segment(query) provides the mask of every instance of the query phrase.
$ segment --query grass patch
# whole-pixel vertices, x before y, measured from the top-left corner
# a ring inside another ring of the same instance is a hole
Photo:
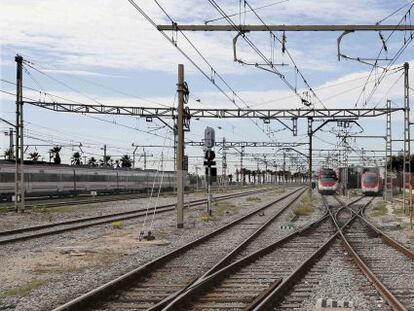
[[[10,210],[6,207],[0,207],[0,214],[4,214],[8,212]]]
[[[392,210],[392,214],[397,215],[402,215],[400,216],[404,215],[404,212],[403,208],[395,208]]]
[[[262,199],[258,197],[249,197],[245,199],[247,200],[245,201],[252,202],[261,202]]]
[[[213,204],[212,209],[212,216],[210,216],[205,212],[204,212],[199,216],[199,220],[206,222],[211,221],[223,216],[230,214],[230,215],[238,213],[240,209],[240,207],[231,203],[232,202],[220,201],[222,202],[217,202]]]
[[[46,206],[42,205],[35,205],[34,207],[33,205],[32,212],[37,213],[45,214],[50,212],[50,208],[49,210]]]
[[[313,213],[314,211],[314,205],[318,203],[319,203],[319,199],[315,196],[310,196],[307,192],[302,198],[299,204],[299,206],[293,209],[293,212],[295,216],[307,216]]]
[[[314,211],[313,207],[311,206],[301,206],[303,207],[298,207],[293,210],[293,213],[297,216],[307,216],[313,213]]]
[[[113,229],[122,229],[124,226],[123,222],[121,221],[115,221],[111,223]]]
[[[0,296],[4,297],[15,296],[27,296],[31,292],[36,289],[46,284],[48,282],[44,280],[34,280],[22,286],[10,289],[0,294]]]
[[[382,216],[386,215],[387,213],[386,202],[384,201],[380,201],[373,209],[371,215],[375,217]]]
[[[218,202],[213,205],[213,212],[214,216],[218,217],[227,214],[234,214],[239,212],[240,208],[239,206],[235,205],[230,202],[222,201],[223,202]]]

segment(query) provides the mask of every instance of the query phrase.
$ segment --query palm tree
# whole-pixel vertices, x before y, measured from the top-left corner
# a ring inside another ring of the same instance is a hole
[[[103,159],[99,160],[99,165],[102,166],[106,167],[107,166],[113,166],[113,160],[112,160],[110,155],[106,155]]]
[[[29,159],[33,161],[33,162],[37,162],[40,158],[40,154],[39,153],[35,151],[36,152],[29,153]]]
[[[120,160],[121,161],[121,165],[122,167],[126,167],[128,168],[132,167],[132,163],[131,159],[129,155],[125,154]]]
[[[10,149],[5,150],[4,155],[4,159],[7,160],[12,160],[14,157],[14,153],[12,148],[8,148]]]
[[[82,164],[81,161],[81,156],[79,152],[74,152],[76,153],[73,153],[71,160],[71,164],[73,165],[77,165],[78,166]]]
[[[61,164],[60,152],[62,148],[61,146],[55,146],[51,149],[50,150],[51,158],[53,158],[55,164]]]
[[[92,167],[96,167],[97,165],[97,161],[94,157],[90,157],[92,158],[89,158],[88,163],[88,165]]]

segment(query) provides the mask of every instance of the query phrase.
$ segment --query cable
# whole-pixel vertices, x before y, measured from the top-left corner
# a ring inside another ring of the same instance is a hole
[[[260,7],[255,8],[256,11],[259,10],[273,6],[279,4],[290,1],[288,0],[281,0],[283,1],[279,1],[265,5],[264,5]],[[210,20],[206,20],[205,23],[207,25],[209,23],[218,21],[223,19],[223,17],[219,17],[219,18],[212,19]],[[229,17],[233,17],[237,15],[240,15],[240,11],[237,13],[226,15]],[[244,13],[252,12],[252,10],[246,10],[248,11],[244,11]],[[240,7],[240,1],[239,3],[239,9]]]
[[[249,104],[236,93],[236,92],[228,83],[215,69],[201,52],[194,44],[186,35],[185,33],[180,30],[178,26],[176,31],[180,32],[180,33],[209,68],[210,72],[210,75],[205,72],[193,59],[178,46],[177,42],[172,39],[163,31],[159,31],[187,60],[208,80],[233,104],[240,109],[242,108],[236,103],[236,98],[241,102],[246,105],[247,108],[249,108]],[[145,12],[134,0],[128,0],[133,7],[155,28],[158,30],[157,25]],[[155,0],[154,1],[157,5],[171,22],[175,25],[177,25],[175,22],[162,6]],[[221,86],[217,84],[215,78],[217,77],[230,92],[232,96],[229,95]],[[262,128],[260,128],[255,120],[251,120],[260,130],[264,132]]]
[[[110,86],[105,85],[83,78],[78,77],[76,76],[72,76],[74,79],[91,84],[106,90],[110,90],[119,94],[128,96],[133,97],[146,102],[164,107],[169,108],[170,108],[170,106],[151,100],[138,96],[134,94],[128,93],[124,91],[119,90]],[[43,70],[43,74],[47,74],[44,71],[53,71],[53,70],[45,68],[41,65],[36,63],[36,64],[31,61],[27,61],[30,65],[39,67],[43,69]],[[60,81],[59,83],[64,85],[67,86],[66,84]],[[50,79],[50,75],[46,75],[49,77]]]
[[[283,42],[275,35],[273,31],[271,31],[267,24],[263,20],[246,0],[243,1],[247,4],[247,5],[253,12],[256,16],[268,30],[279,43],[283,45],[284,51],[287,55],[294,66],[295,72],[299,74],[305,84],[311,92],[312,94],[318,101],[322,106],[323,108],[328,109],[325,105],[314,91],[302,73],[299,69],[297,65],[289,51],[285,46]]]

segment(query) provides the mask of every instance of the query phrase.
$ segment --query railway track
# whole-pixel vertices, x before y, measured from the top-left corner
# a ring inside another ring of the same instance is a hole
[[[89,217],[75,219],[27,227],[24,227],[6,231],[0,231],[0,245],[17,242],[49,235],[57,234],[103,224],[124,220],[142,217],[148,213],[146,208],[136,210]],[[265,189],[261,190],[254,190],[231,194],[228,194],[215,197],[215,201],[219,201],[261,193],[270,191],[275,189]],[[175,210],[175,204],[169,204],[150,208],[147,210],[152,213],[155,208],[155,213],[158,214],[173,211]],[[191,207],[206,204],[206,199],[198,199],[187,202],[186,206]]]
[[[220,260],[230,252],[235,256],[286,210],[299,199],[306,189],[300,188],[234,221],[182,247],[156,259],[70,302],[60,307],[55,310],[121,310],[160,310],[184,290],[190,286],[204,274],[212,269],[218,269],[227,262]]]
[[[282,284],[284,279],[288,277],[302,263],[304,259],[310,256],[314,261],[334,239],[335,227],[333,222],[326,211],[325,215],[314,222],[282,238],[259,249],[252,249],[253,252],[237,260],[209,276],[205,277],[179,296],[163,310],[250,310],[256,306],[273,290]]]
[[[353,286],[357,285],[365,299],[379,310],[414,310],[413,269],[414,265],[414,254],[404,247],[391,239],[367,221],[362,215],[369,202],[360,208],[341,208],[333,213],[338,227],[343,227],[338,233],[343,246],[340,248],[337,240],[326,254],[302,275],[286,296],[280,295],[281,289],[277,299],[272,300],[273,310],[302,310],[306,301],[323,281],[323,276],[326,272],[326,268],[331,260],[333,255],[342,256],[344,247],[350,256],[354,268],[358,267],[361,273],[353,278]],[[254,310],[268,310],[263,307],[269,307],[269,303]]]
[[[414,253],[409,250],[390,238],[380,230],[368,222],[363,216],[359,216],[341,235],[345,248],[348,250],[356,264],[364,274],[374,285],[384,298],[394,310],[414,310]]]
[[[136,199],[149,198],[149,195],[146,193],[125,193],[127,194],[104,195],[100,195],[95,197],[89,196],[70,197],[57,199],[55,198],[46,199],[30,198],[26,198],[26,202],[28,199],[31,203],[24,206],[26,210],[31,210],[38,207],[47,208],[59,207],[63,206],[76,205],[82,205],[116,201]],[[9,202],[0,202],[0,207],[8,210],[9,211],[14,211],[14,205]],[[161,192],[161,196],[174,195],[174,192]],[[185,194],[190,194],[199,192],[203,192],[200,190],[186,192]],[[261,191],[265,189],[257,189],[257,191]],[[236,187],[232,189],[237,190]]]

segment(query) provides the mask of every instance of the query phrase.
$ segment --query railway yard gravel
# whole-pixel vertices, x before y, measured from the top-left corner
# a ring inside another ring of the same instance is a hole
[[[74,219],[105,215],[117,212],[125,212],[155,206],[156,202],[156,198],[139,198],[133,199],[93,203],[74,205],[66,205],[55,207],[44,207],[41,203],[32,210],[28,210],[24,213],[5,212],[0,214],[0,231],[16,229],[18,228]],[[176,201],[176,196],[165,196],[161,195],[158,200],[158,206],[170,204]],[[191,200],[202,199],[206,197],[205,193],[201,192],[196,192],[185,195],[185,201]],[[217,196],[252,190],[250,189],[226,189],[217,193]],[[257,190],[265,189],[269,186],[257,187]]]
[[[175,213],[167,213],[156,215],[153,225],[153,232],[157,240],[149,242],[138,242],[137,237],[142,225],[142,218],[125,221],[118,224],[108,224],[17,243],[0,246],[0,257],[2,261],[0,292],[0,310],[48,310],[96,287],[142,264],[203,235],[274,199],[276,195],[281,195],[281,190],[277,188],[274,192],[270,192],[218,202],[216,208],[216,216],[206,222],[204,211],[197,209],[192,209],[186,212],[186,230],[175,229]],[[311,220],[319,213],[317,208],[313,214],[301,216],[295,221],[298,225]],[[116,202],[108,202],[107,205],[116,204]]]
[[[383,210],[377,208],[383,204],[381,199],[377,198],[372,205],[367,208],[366,215],[369,220],[376,226],[383,231],[392,238],[414,252],[414,231],[410,230],[409,223],[409,217],[405,217],[401,212],[402,208],[402,204],[398,202],[395,202],[391,204],[383,205],[387,207],[387,210],[383,209]]]
[[[351,302],[356,310],[361,311],[370,311],[379,310],[384,311],[390,309],[376,292],[374,287],[370,283],[359,271],[349,258],[340,243],[337,240],[334,244],[310,270],[305,278],[305,281],[295,286],[301,287],[308,286],[313,288],[311,295],[302,300],[300,310],[306,310],[310,311],[315,309],[315,305],[318,299],[330,299],[341,302]],[[280,308],[275,308],[275,310],[280,310]],[[311,280],[306,278],[312,277]]]

